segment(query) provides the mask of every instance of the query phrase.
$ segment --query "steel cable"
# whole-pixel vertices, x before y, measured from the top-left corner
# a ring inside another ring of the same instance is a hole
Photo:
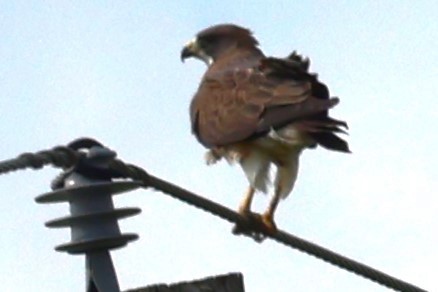
[[[110,169],[121,175],[118,177],[123,177],[142,181],[144,187],[157,190],[203,210],[235,224],[241,227],[241,233],[249,236],[259,241],[262,237],[271,238],[287,246],[294,248],[361,276],[398,291],[409,292],[426,292],[423,289],[379,271],[373,268],[338,254],[325,248],[281,230],[273,234],[265,231],[253,221],[228,208],[164,180],[149,174],[141,168],[131,164],[127,164],[118,159],[114,159],[109,165]],[[85,153],[81,151],[77,151],[70,148],[61,146],[53,148],[52,150],[42,151],[35,153],[25,153],[13,159],[0,162],[0,174],[27,168],[38,169],[50,164],[64,169],[74,167],[81,158],[85,157]]]

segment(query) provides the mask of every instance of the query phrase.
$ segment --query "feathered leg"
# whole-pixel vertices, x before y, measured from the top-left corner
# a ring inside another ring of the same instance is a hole
[[[277,207],[279,203],[280,199],[287,197],[292,190],[296,180],[297,176],[300,151],[292,152],[291,156],[287,160],[277,163],[277,170],[275,182],[275,188],[273,196],[266,210],[262,215],[262,219],[263,223],[269,232],[275,233],[277,229],[274,219],[274,214]]]
[[[269,179],[269,165],[270,163],[268,157],[264,153],[257,151],[252,151],[245,153],[242,157],[239,162],[247,178],[249,183],[249,187],[246,194],[240,204],[239,209],[239,213],[243,215],[247,215],[250,213],[250,209],[253,197],[256,190],[266,192],[267,187]]]
[[[270,162],[267,156],[263,152],[255,151],[245,153],[242,157],[239,162],[244,171],[249,183],[249,187],[243,199],[240,204],[238,211],[241,215],[245,217],[247,222],[249,225],[254,224],[259,227],[262,221],[260,215],[251,212],[251,204],[256,190],[263,192],[266,192],[267,186],[269,179],[269,168]],[[251,227],[245,226],[240,226],[236,225],[233,229],[233,233],[237,234],[244,233],[248,233],[254,235]],[[258,240],[261,239],[257,236]]]

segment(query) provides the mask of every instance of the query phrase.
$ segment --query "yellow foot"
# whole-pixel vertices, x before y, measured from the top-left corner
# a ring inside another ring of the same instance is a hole
[[[277,228],[272,215],[268,213],[265,213],[261,215],[261,221],[264,227],[264,229],[268,234],[272,235],[276,233],[277,232]]]
[[[258,242],[262,242],[266,237],[266,235],[273,235],[277,232],[277,228],[273,220],[272,216],[266,213],[262,215],[252,212],[248,210],[239,209],[239,213],[245,219],[246,223],[241,225],[237,224],[232,229],[233,234],[237,235],[241,234],[246,235],[251,237]]]
[[[241,205],[237,211],[241,216],[247,217],[254,213],[251,212],[249,208],[242,206]]]
[[[239,207],[238,212],[246,221],[244,225],[237,224],[233,227],[232,232],[235,234],[242,234],[250,232],[252,232],[254,228],[254,225],[258,225],[261,220],[260,215],[252,212],[247,208],[240,208]]]

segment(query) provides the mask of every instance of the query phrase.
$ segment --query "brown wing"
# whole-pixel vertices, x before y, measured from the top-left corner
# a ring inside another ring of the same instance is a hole
[[[317,75],[308,73],[308,69],[310,65],[310,60],[294,52],[285,59],[268,58],[262,59],[262,66],[268,74],[279,77],[289,79],[307,80],[311,82],[311,95],[319,99],[330,99],[329,91],[326,85],[318,81]],[[336,135],[336,133],[346,133],[342,128],[349,129],[346,122],[334,119],[328,116],[328,109],[327,109],[308,117],[295,123],[295,126],[300,130],[305,132],[315,140],[320,145],[328,149],[344,152],[350,152],[349,147],[347,142]],[[287,116],[287,109],[277,108],[267,112],[265,119],[270,120],[270,116],[275,119],[278,119],[282,110]],[[332,98],[333,101],[339,102],[337,98]]]
[[[313,95],[312,81],[314,77],[303,71],[285,67],[292,72],[286,73],[278,68],[268,59],[264,59],[256,68],[244,69],[235,69],[231,71],[222,71],[206,75],[192,101],[190,110],[192,125],[192,130],[202,144],[209,148],[228,145],[261,135],[273,128],[281,127],[293,121],[314,117],[325,112],[339,101],[335,98],[331,99],[319,98]]]

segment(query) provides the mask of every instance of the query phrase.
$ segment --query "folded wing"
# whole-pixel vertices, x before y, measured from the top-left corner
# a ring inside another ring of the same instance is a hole
[[[263,58],[255,66],[237,69],[207,72],[191,104],[190,110],[193,132],[201,143],[208,148],[224,146],[262,136],[272,129],[278,129],[291,123],[296,124],[297,128],[308,133],[321,146],[334,150],[349,152],[347,143],[335,134],[343,132],[342,127],[346,128],[346,123],[328,117],[328,110],[340,101],[336,98],[330,98],[327,87],[318,81],[316,76],[307,72],[307,66],[291,57],[287,59]]]

